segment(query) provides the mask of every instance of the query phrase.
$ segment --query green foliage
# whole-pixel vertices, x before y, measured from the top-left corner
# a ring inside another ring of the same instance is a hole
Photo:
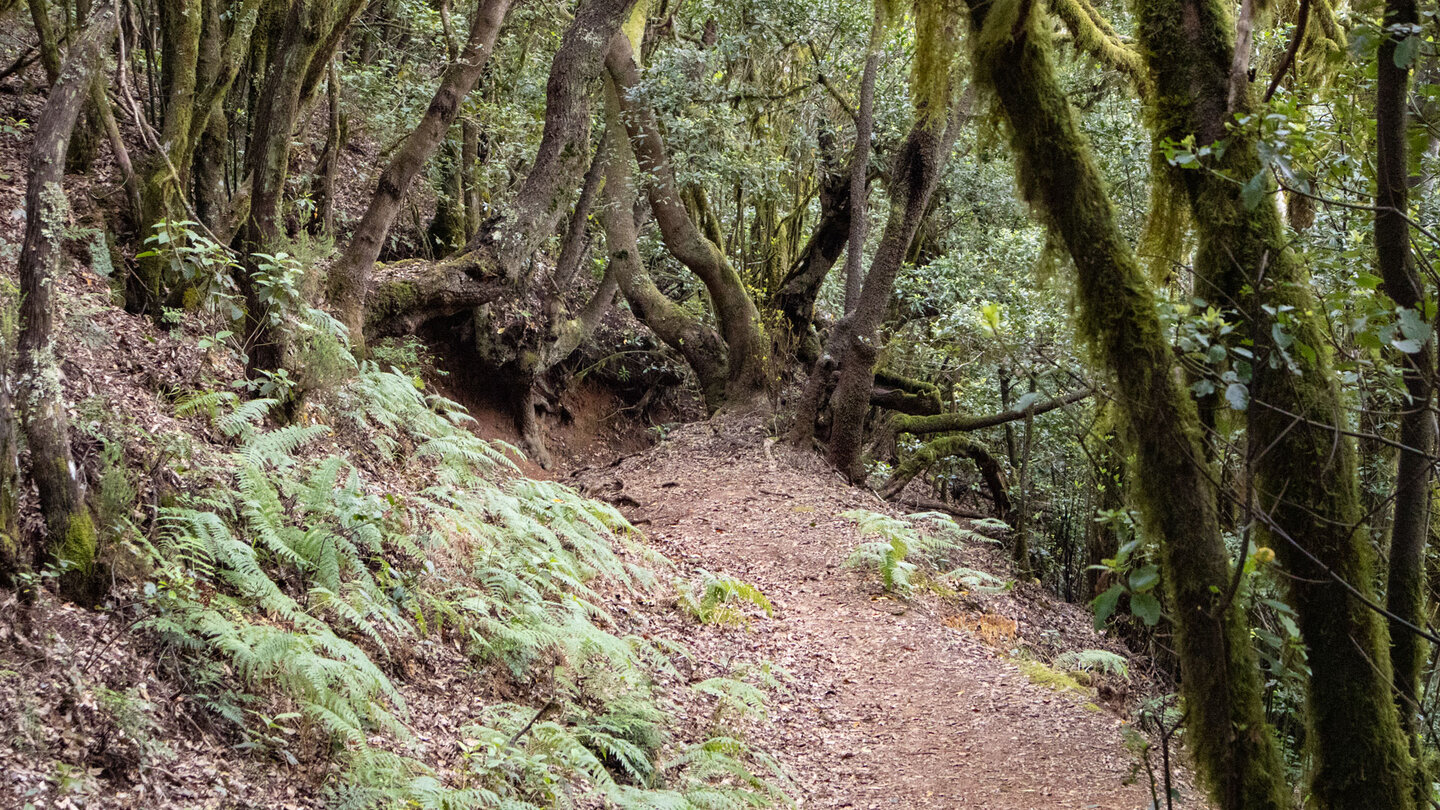
[[[1158,565],[1137,560],[1136,553],[1142,548],[1142,538],[1136,535],[1136,516],[1128,510],[1102,510],[1096,520],[1115,527],[1121,536],[1121,545],[1115,557],[1103,559],[1100,565],[1092,566],[1096,570],[1106,571],[1113,575],[1114,584],[1093,599],[1091,604],[1095,612],[1095,628],[1102,631],[1108,619],[1115,613],[1121,597],[1128,595],[1131,612],[1147,626],[1155,626],[1161,617],[1162,609],[1159,599],[1160,570]]]
[[[866,510],[851,510],[841,516],[855,522],[860,536],[877,538],[857,547],[846,560],[845,567],[872,570],[879,574],[886,591],[907,594],[911,592],[915,577],[922,572],[937,572],[959,542],[985,540],[981,535],[959,526],[950,517],[938,512],[915,513],[903,519]],[[990,576],[971,569],[957,569],[960,573],[959,579],[981,575],[977,583]]]
[[[703,624],[735,626],[748,626],[751,620],[750,608],[757,609],[767,616],[773,616],[773,608],[769,600],[756,586],[732,577],[703,572],[698,584],[690,582],[677,581],[678,598],[677,603],[680,608]]]
[[[320,446],[333,428],[323,425],[263,426],[273,400],[242,401],[229,391],[181,397],[176,412],[204,416],[235,446],[207,477],[220,483],[161,510],[154,537],[136,540],[152,572],[144,589],[149,616],[140,624],[182,657],[200,691],[196,700],[236,728],[240,750],[293,763],[303,755],[302,739],[325,739],[343,766],[328,795],[340,807],[548,807],[564,802],[581,783],[600,790],[619,806],[737,807],[785,801],[772,779],[751,776],[751,767],[770,768],[769,760],[741,744],[670,752],[664,728],[670,723],[650,692],[655,672],[669,667],[668,651],[636,636],[619,636],[600,628],[618,626],[593,589],[598,580],[633,589],[651,588],[661,560],[638,544],[619,513],[555,483],[508,479],[515,469],[502,451],[462,428],[468,417],[454,403],[418,390],[410,376],[367,365],[335,398],[336,429],[363,438],[390,463],[407,464],[418,485],[404,494],[379,491],[354,464]],[[416,758],[406,724],[407,707],[386,669],[398,646],[414,647],[437,635],[462,641],[474,663],[529,690],[545,683],[553,696],[545,707],[495,706],[465,730],[457,781],[440,779],[441,764]],[[727,713],[754,703],[753,686],[696,688],[721,700]]]
[[[1092,649],[1064,653],[1057,657],[1053,664],[1054,668],[1062,671],[1096,673],[1112,676],[1125,680],[1129,679],[1128,663],[1124,657],[1106,650]]]
[[[190,300],[200,309],[221,314],[234,322],[243,316],[243,303],[233,276],[239,267],[233,251],[213,239],[208,231],[195,221],[162,219],[154,225],[154,233],[145,239],[146,250],[137,254],[136,259],[154,258],[167,264],[172,277],[181,281],[191,291]]]

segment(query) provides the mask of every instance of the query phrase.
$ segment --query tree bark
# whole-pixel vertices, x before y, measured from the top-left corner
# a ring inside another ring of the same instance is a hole
[[[40,60],[48,82],[53,87],[58,80],[61,70],[61,56],[57,38],[44,0],[28,0],[28,5],[39,42]]]
[[[1400,622],[1425,627],[1425,560],[1430,518],[1431,457],[1436,448],[1436,424],[1430,409],[1435,368],[1435,342],[1429,329],[1421,351],[1400,356],[1408,402],[1400,417],[1398,458],[1390,542],[1387,606],[1396,619],[1390,622],[1391,650],[1397,706],[1414,757],[1421,757],[1419,716],[1422,678],[1427,652],[1425,641]],[[1396,64],[1397,37],[1387,32],[1378,48],[1376,96],[1378,209],[1374,220],[1377,263],[1386,293],[1400,307],[1423,312],[1425,293],[1410,246],[1409,210],[1409,173],[1407,96],[1410,66]],[[1386,0],[1383,31],[1420,21],[1416,0]],[[1429,794],[1429,777],[1422,772],[1417,775],[1417,805]]]
[[[1198,147],[1226,139],[1226,149],[1201,171],[1181,171],[1199,241],[1195,271],[1226,301],[1234,301],[1251,321],[1255,360],[1248,412],[1248,437],[1262,541],[1272,544],[1285,569],[1310,663],[1309,706],[1316,768],[1312,790],[1323,807],[1382,807],[1405,810],[1415,807],[1416,769],[1392,694],[1391,640],[1385,621],[1349,590],[1374,603],[1374,554],[1366,534],[1356,483],[1356,457],[1352,441],[1339,432],[1343,406],[1308,279],[1285,234],[1272,196],[1247,206],[1240,185],[1265,171],[1252,135],[1229,128],[1229,72],[1234,60],[1230,9],[1221,0],[1142,0],[1136,7],[1137,30],[1160,101],[1155,138],[1193,139]],[[1247,96],[1235,103],[1241,114],[1251,108]]]
[[[981,444],[971,437],[963,435],[953,435],[939,438],[921,447],[898,465],[890,478],[879,492],[880,497],[888,500],[896,496],[916,477],[939,462],[949,458],[962,457],[971,459],[976,465],[995,505],[995,517],[1008,522],[1013,508],[1003,468],[997,459]]]
[[[821,347],[814,325],[814,305],[822,284],[837,260],[846,248],[850,224],[850,210],[849,171],[835,171],[829,160],[822,161],[819,194],[820,208],[819,217],[807,242],[781,282],[772,304],[781,314],[788,332],[790,350],[799,364],[809,368],[818,359]],[[821,132],[822,154],[829,154],[825,144],[829,137]]]
[[[663,342],[682,355],[696,375],[708,410],[713,413],[723,404],[727,377],[725,346],[719,334],[658,289],[641,262],[634,210],[637,196],[631,164],[633,157],[628,135],[619,117],[619,103],[612,84],[607,90],[607,159],[600,217],[605,234],[612,271],[635,316]]]
[[[846,248],[844,314],[849,315],[858,307],[863,283],[863,254],[868,228],[868,186],[866,182],[872,138],[875,82],[881,55],[876,44],[881,24],[877,4],[876,31],[872,33],[871,44],[863,69],[861,91],[856,121],[857,137],[851,159],[849,178],[850,206],[851,213]]]
[[[369,286],[370,273],[401,207],[401,203],[413,180],[441,142],[458,114],[462,102],[473,88],[487,63],[512,0],[482,0],[472,20],[470,33],[460,59],[448,67],[424,116],[381,175],[375,192],[345,251],[329,272],[329,298],[338,318],[348,327],[353,348],[359,355],[364,353],[366,310],[365,294]]]
[[[328,73],[327,90],[328,113],[326,139],[312,177],[312,196],[316,205],[316,211],[311,223],[312,231],[326,235],[333,235],[335,226],[334,215],[336,182],[341,152],[344,145],[342,137],[344,127],[340,107],[339,69],[336,60],[332,60]]]
[[[285,336],[272,317],[272,305],[264,299],[253,277],[257,267],[256,253],[273,250],[280,236],[280,217],[294,129],[297,123],[305,83],[316,63],[327,66],[340,40],[335,29],[345,29],[367,0],[349,0],[335,8],[326,0],[292,0],[277,47],[273,50],[254,118],[254,134],[247,152],[247,166],[250,176],[249,211],[237,237],[241,260],[238,284],[246,304],[246,343],[249,348],[249,372],[271,371],[283,368],[288,348]]]
[[[139,237],[143,240],[153,234],[157,226],[184,205],[176,201],[189,191],[189,171],[205,164],[196,157],[203,139],[213,132],[212,121],[225,119],[224,101],[240,69],[258,19],[261,0],[245,0],[234,12],[229,35],[222,38],[219,0],[166,0],[163,31],[165,58],[170,67],[165,73],[163,115],[158,135],[147,140],[147,148],[136,169],[140,177]],[[167,264],[161,256],[138,259],[136,272],[126,278],[126,309],[159,315],[162,302],[179,303],[179,297],[171,288],[178,280],[166,277]],[[202,168],[202,185],[197,187],[197,200],[217,224],[217,200],[199,195],[200,189],[215,192],[215,178]]]
[[[654,111],[644,101],[633,96],[641,73],[629,40],[621,34],[613,38],[606,62],[617,88],[626,125],[643,173],[647,176],[646,192],[668,251],[703,281],[714,306],[719,328],[726,345],[728,365],[725,408],[740,411],[766,409],[767,403],[769,357],[758,310],[745,288],[744,283],[719,246],[701,232],[690,218],[679,191]]]
[[[887,310],[894,283],[938,181],[948,153],[958,133],[962,116],[958,104],[953,116],[922,108],[910,133],[896,157],[892,172],[891,212],[854,311],[837,324],[826,344],[825,353],[834,357],[840,376],[830,403],[834,414],[829,445],[829,461],[852,480],[859,481],[864,475],[859,452],[874,379],[873,367],[878,355],[879,327]]]
[[[960,413],[952,413],[929,416],[896,416],[893,421],[896,431],[918,435],[953,431],[968,432],[1010,423],[1026,418],[1027,414],[1041,415],[1088,398],[1095,393],[1089,389],[1081,389],[1049,400],[1035,403],[1024,409],[1008,409],[995,414],[977,417]]]
[[[545,121],[540,146],[515,203],[513,216],[502,226],[477,233],[467,250],[493,243],[503,277],[512,284],[519,282],[526,266],[542,242],[551,236],[567,209],[574,181],[583,174],[591,126],[586,86],[602,72],[609,47],[636,0],[585,0],[577,10],[575,20],[567,30],[552,61],[547,83]]]
[[[113,7],[105,3],[70,49],[36,125],[27,174],[25,234],[18,266],[22,299],[18,352],[18,404],[31,457],[31,477],[35,481],[46,529],[43,559],[61,564],[66,569],[59,580],[63,595],[79,601],[93,596],[97,533],[85,499],[84,483],[71,451],[68,420],[64,402],[63,375],[54,339],[54,293],[61,256],[61,235],[69,215],[62,185],[69,142],[104,50],[117,30]]]
[[[1227,595],[1232,571],[1221,536],[1214,488],[1200,462],[1204,455],[1196,406],[1174,372],[1174,358],[1156,312],[1155,299],[1132,249],[1116,224],[1112,203],[1054,71],[1047,31],[1028,2],[1009,0],[995,7],[984,0],[970,0],[977,80],[993,88],[1006,119],[1024,196],[1038,207],[1070,253],[1076,270],[1080,325],[1115,381],[1118,402],[1133,444],[1137,496],[1148,530],[1160,543],[1167,600],[1173,612],[1182,671],[1181,687],[1188,713],[1187,744],[1217,806],[1226,810],[1283,810],[1291,805],[1278,749],[1266,725],[1258,667],[1241,611]]]

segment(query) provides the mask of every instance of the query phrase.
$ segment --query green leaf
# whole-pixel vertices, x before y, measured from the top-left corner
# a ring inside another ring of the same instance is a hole
[[[1265,172],[1262,168],[1248,181],[1242,186],[1241,193],[1242,202],[1247,210],[1254,211],[1263,200],[1265,193]]]
[[[1231,383],[1226,388],[1225,395],[1227,402],[1233,410],[1242,411],[1247,410],[1249,399],[1248,387],[1243,384],[1239,383]]]
[[[1096,597],[1091,603],[1095,613],[1095,627],[1097,631],[1102,630],[1109,617],[1114,613],[1120,596],[1125,590],[1117,583]]]
[[[1134,571],[1130,574],[1129,581],[1131,590],[1137,593],[1143,593],[1153,589],[1160,579],[1158,565],[1150,564]]]
[[[1410,35],[1397,44],[1393,57],[1395,68],[1408,69],[1413,63],[1419,52],[1422,39],[1416,35]]]
[[[1133,594],[1131,600],[1131,612],[1139,618],[1148,626],[1154,626],[1158,623],[1161,613],[1160,603],[1157,598],[1148,592]]]
[[[1430,326],[1424,319],[1418,310],[1405,307],[1397,307],[1397,320],[1400,330],[1407,339],[1423,341],[1427,339],[1431,330]]]

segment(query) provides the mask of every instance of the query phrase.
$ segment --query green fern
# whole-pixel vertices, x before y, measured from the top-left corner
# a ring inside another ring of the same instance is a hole
[[[899,518],[866,510],[845,511],[841,516],[855,522],[862,539],[872,537],[876,539],[861,543],[847,559],[845,564],[847,568],[872,570],[880,574],[885,591],[910,594],[917,573],[938,571],[961,542],[989,541],[983,535],[960,526],[949,516],[936,512],[922,512]],[[960,569],[967,572],[966,576],[990,576],[971,569]]]
[[[336,807],[568,807],[574,787],[585,786],[618,807],[755,807],[785,801],[772,761],[738,743],[693,747],[665,760],[667,715],[656,707],[651,684],[684,649],[601,629],[621,625],[604,609],[598,586],[648,590],[668,564],[636,540],[638,535],[617,511],[555,483],[515,480],[510,448],[478,439],[463,428],[469,417],[454,402],[422,394],[405,375],[364,364],[351,384],[335,394],[339,429],[358,436],[415,483],[414,492],[376,493],[356,466],[317,447],[330,428],[318,425],[264,426],[273,402],[202,393],[183,398],[176,413],[206,416],[233,445],[221,464],[203,475],[213,486],[160,510],[153,535],[133,543],[152,571],[143,626],[187,661],[198,681],[233,671],[235,695],[221,690],[201,701],[236,725],[256,722],[243,706],[263,701],[269,725],[315,729],[335,742],[343,766],[326,799]],[[555,693],[556,711],[541,719],[528,707],[494,706],[466,731],[467,747],[459,763],[426,764],[411,750],[402,699],[381,665],[399,640],[437,635],[466,643],[474,661],[531,688],[542,682]],[[762,688],[731,677],[697,686],[717,702],[717,716],[753,716],[765,710]],[[714,608],[743,603],[770,612],[764,596],[743,582],[715,579],[700,597]],[[762,671],[745,675],[768,689],[774,681]],[[439,776],[444,772],[467,774],[459,784]]]
[[[1076,672],[1099,673],[1129,681],[1128,663],[1124,657],[1109,651],[1096,649],[1063,653],[1055,659],[1053,666],[1057,670]]]
[[[766,616],[773,616],[773,607],[770,601],[756,586],[732,577],[702,572],[699,584],[677,580],[677,606],[703,624],[734,626],[748,626],[751,618],[746,606],[762,611]]]
[[[999,592],[1008,590],[1014,586],[1013,581],[1007,581],[986,572],[971,568],[959,567],[943,575],[943,578],[964,589],[980,592]]]

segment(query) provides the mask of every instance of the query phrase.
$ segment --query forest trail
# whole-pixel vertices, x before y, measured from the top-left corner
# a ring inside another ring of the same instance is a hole
[[[802,806],[830,808],[1143,808],[1152,804],[1147,782],[1123,785],[1136,760],[1122,745],[1122,720],[1079,696],[1035,684],[1014,664],[972,634],[945,625],[947,607],[927,600],[901,601],[883,596],[873,578],[846,570],[842,564],[858,541],[854,524],[839,515],[851,509],[893,510],[822,469],[819,462],[764,439],[758,427],[741,436],[703,423],[679,428],[660,446],[603,468],[578,470],[574,477],[585,492],[614,501],[647,535],[652,545],[686,569],[725,573],[757,585],[775,604],[774,618],[756,621],[750,631],[677,623],[672,629],[706,661],[769,660],[788,672],[787,689],[774,696],[768,723],[756,732],[797,780]]]

